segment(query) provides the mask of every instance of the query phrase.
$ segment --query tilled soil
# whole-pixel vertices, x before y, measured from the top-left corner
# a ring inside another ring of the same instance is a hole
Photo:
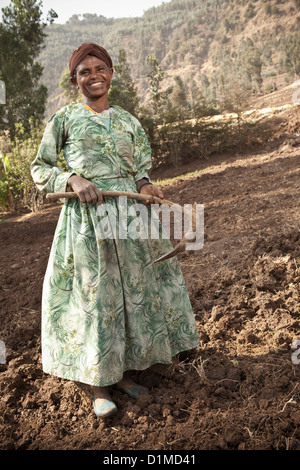
[[[7,214],[2,216],[0,226],[1,252],[0,256],[1,328],[0,340],[6,344],[6,363],[0,366],[0,449],[25,450],[91,449],[96,450],[215,450],[219,449],[264,450],[300,449],[300,372],[299,355],[292,348],[292,343],[300,337],[299,296],[300,292],[300,223],[299,219],[300,163],[299,147],[284,147],[243,156],[219,157],[209,161],[209,168],[188,179],[181,177],[162,187],[166,198],[181,204],[197,202],[205,205],[205,240],[202,250],[179,254],[179,258],[197,321],[201,343],[199,348],[178,355],[171,366],[156,365],[147,370],[131,375],[140,383],[150,388],[150,396],[134,400],[116,391],[112,395],[119,408],[118,415],[102,421],[95,416],[91,406],[90,387],[44,374],[41,367],[40,319],[42,284],[50,248],[60,208],[58,204],[46,205],[39,213]]]

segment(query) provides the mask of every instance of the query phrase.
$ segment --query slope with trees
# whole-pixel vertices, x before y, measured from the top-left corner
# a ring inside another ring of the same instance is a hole
[[[224,85],[229,88],[233,80],[254,93],[265,93],[269,86],[280,82],[282,73],[292,73],[290,80],[294,78],[296,54],[294,43],[299,44],[300,7],[298,0],[242,0],[172,0],[157,7],[150,8],[141,18],[125,18],[117,19],[89,14],[73,15],[66,24],[51,24],[47,28],[46,48],[41,52],[40,59],[44,67],[43,80],[49,90],[49,113],[53,112],[60,92],[59,83],[61,75],[68,67],[68,60],[71,53],[80,43],[88,41],[98,42],[108,49],[116,63],[120,49],[125,50],[131,73],[141,100],[147,102],[147,94],[149,65],[146,58],[151,55],[155,56],[165,74],[165,88],[168,88],[170,79],[176,75],[185,82],[191,78],[210,101],[218,101]]]

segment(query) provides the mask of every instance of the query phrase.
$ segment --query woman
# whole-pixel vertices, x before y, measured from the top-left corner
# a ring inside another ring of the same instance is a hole
[[[84,43],[74,51],[70,59],[70,79],[83,95],[83,102],[66,106],[53,115],[47,124],[38,153],[32,165],[32,175],[38,187],[45,192],[75,191],[79,198],[65,201],[57,225],[44,282],[42,308],[42,346],[43,370],[56,376],[92,385],[94,411],[100,417],[110,416],[118,410],[109,393],[109,386],[114,385],[134,398],[149,391],[123,374],[131,370],[144,370],[155,363],[169,364],[178,352],[196,347],[199,343],[196,326],[188,295],[178,262],[175,258],[154,265],[153,260],[170,249],[170,240],[105,238],[100,236],[102,220],[98,210],[104,201],[101,190],[138,191],[149,196],[148,204],[152,202],[152,196],[164,197],[162,192],[150,182],[148,172],[151,167],[151,152],[145,133],[137,119],[119,107],[109,105],[108,94],[113,74],[112,59],[104,48],[92,43]],[[122,210],[115,198],[106,198],[105,203],[118,218]],[[59,169],[57,161],[62,149],[68,170]],[[128,208],[135,200],[128,200]]]

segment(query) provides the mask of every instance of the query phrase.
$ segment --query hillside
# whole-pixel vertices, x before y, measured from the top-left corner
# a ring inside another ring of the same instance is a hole
[[[68,59],[73,50],[82,42],[91,41],[99,43],[108,49],[115,61],[121,48],[125,49],[132,76],[138,88],[140,96],[144,101],[148,83],[146,76],[147,72],[146,57],[151,54],[155,54],[162,67],[166,72],[168,85],[175,75],[181,76],[187,86],[193,79],[208,99],[216,100],[224,87],[230,87],[237,77],[254,93],[265,93],[291,82],[295,77],[286,76],[283,47],[286,37],[296,31],[300,20],[299,0],[284,1],[278,0],[197,0],[173,0],[158,7],[153,7],[140,18],[128,18],[116,19],[87,14],[80,18],[76,15],[72,16],[66,24],[52,24],[47,27],[46,45],[39,59],[44,67],[43,83],[48,87],[49,97],[48,114],[58,108],[64,101],[59,83],[62,72],[68,68]]]

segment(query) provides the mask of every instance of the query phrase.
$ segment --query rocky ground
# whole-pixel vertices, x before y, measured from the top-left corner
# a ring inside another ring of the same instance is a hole
[[[132,375],[143,385],[150,387],[150,396],[135,401],[118,392],[112,392],[120,411],[115,417],[102,421],[97,418],[91,408],[91,392],[86,386],[45,375],[41,367],[40,319],[42,281],[60,208],[58,204],[46,205],[39,213],[2,214],[0,226],[1,251],[0,256],[0,315],[1,327],[0,340],[6,343],[6,363],[0,366],[0,449],[37,450],[79,449],[108,450],[217,450],[221,449],[264,450],[300,449],[300,356],[292,348],[294,341],[300,338],[299,298],[300,290],[300,148],[295,141],[291,144],[288,139],[290,133],[297,137],[300,123],[296,114],[281,125],[280,137],[276,136],[263,148],[246,153],[213,156],[206,162],[198,162],[158,175],[175,177],[171,182],[161,185],[166,198],[181,204],[197,202],[205,205],[205,240],[202,250],[180,254],[179,258],[197,321],[201,345],[195,350],[180,354],[170,366],[155,365],[151,369]],[[188,178],[190,169],[196,172]]]

